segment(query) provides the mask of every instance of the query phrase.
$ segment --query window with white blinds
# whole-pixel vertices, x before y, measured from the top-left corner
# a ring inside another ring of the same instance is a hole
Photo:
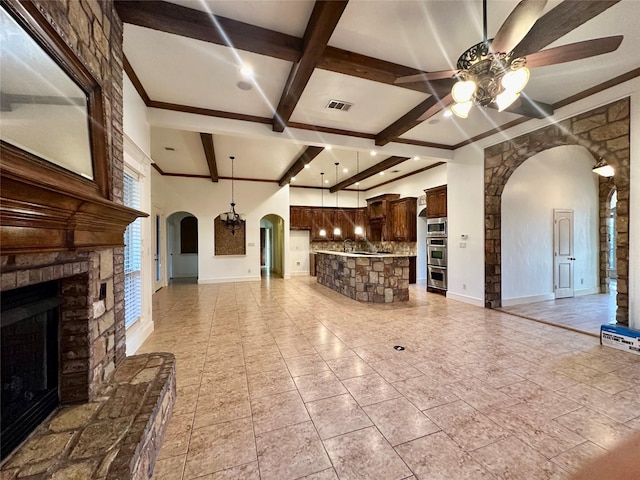
[[[124,240],[125,245],[124,258],[125,288],[125,324],[127,328],[140,318],[142,310],[142,284],[141,265],[142,261],[141,224],[141,219],[138,218],[126,228]],[[138,179],[125,172],[123,189],[124,205],[136,209],[140,209],[140,187]]]

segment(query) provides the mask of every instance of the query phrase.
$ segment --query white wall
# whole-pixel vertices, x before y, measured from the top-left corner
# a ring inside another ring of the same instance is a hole
[[[447,189],[448,237],[448,284],[447,297],[484,307],[484,162],[482,150],[473,144],[456,150],[453,161],[447,162],[447,175],[448,185]],[[467,235],[466,239],[462,240],[461,235]]]
[[[155,175],[153,186],[153,204],[161,207],[167,216],[176,211],[188,211],[198,218],[198,283],[211,283],[252,280],[260,280],[260,219],[271,213],[283,218],[286,232],[289,224],[289,186],[279,188],[277,183],[235,181],[235,191],[236,211],[246,214],[246,255],[222,256],[214,256],[214,218],[222,212],[228,211],[231,198],[231,180],[223,180],[215,184],[207,179],[174,177]],[[284,234],[284,253],[289,251],[289,236]],[[284,260],[284,278],[288,277],[288,262]]]
[[[310,275],[310,250],[309,246],[310,240],[310,232],[307,230],[290,230],[290,243],[289,258],[291,275]]]
[[[546,300],[555,298],[553,284],[553,209],[569,209],[574,211],[574,279],[575,295],[598,293],[599,210],[598,187],[598,176],[592,172],[594,157],[582,146],[560,146],[540,153],[526,160],[512,175],[505,186],[502,196],[501,214],[502,222],[502,302],[504,306]]]
[[[123,113],[124,135],[124,157],[125,165],[138,176],[141,189],[141,211],[151,214],[151,187],[150,129],[146,115],[146,106],[125,74],[123,89],[124,100]],[[151,217],[141,219],[142,251],[142,314],[140,319],[126,330],[126,351],[129,355],[133,354],[153,331],[152,304],[154,270],[153,253],[153,221]]]
[[[299,206],[321,206],[322,204],[326,207],[336,207],[336,194],[329,193],[329,188],[324,189],[324,193],[318,188],[290,187],[290,205]],[[371,196],[366,193],[361,191],[359,195],[359,206],[358,203],[358,195],[357,191],[345,191],[343,190],[339,192],[337,201],[340,208],[352,208],[366,206],[365,197]]]

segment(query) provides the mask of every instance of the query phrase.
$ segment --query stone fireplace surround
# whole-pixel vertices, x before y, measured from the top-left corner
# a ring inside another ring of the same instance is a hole
[[[0,291],[7,291],[57,279],[62,300],[59,326],[60,370],[59,393],[62,406],[20,447],[1,466],[2,479],[71,478],[142,479],[150,478],[175,399],[175,360],[172,354],[163,353],[124,357],[124,325],[118,326],[114,319],[116,310],[123,307],[123,301],[116,305],[118,283],[114,284],[114,249],[105,249],[100,251],[76,253],[66,252],[19,255],[5,255],[1,257]]]

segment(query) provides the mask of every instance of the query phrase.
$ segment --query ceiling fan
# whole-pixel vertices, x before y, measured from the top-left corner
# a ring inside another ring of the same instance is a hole
[[[457,69],[416,74],[397,78],[395,84],[426,82],[431,84],[434,92],[446,91],[452,80],[457,80],[451,89],[453,104],[450,110],[460,117],[466,119],[473,105],[496,108],[501,111],[507,108],[517,100],[529,80],[530,68],[552,65],[587,58],[616,50],[622,41],[623,35],[600,38],[574,43],[544,50],[542,49],[620,1],[616,0],[592,1],[566,0],[542,16],[547,0],[522,0],[509,15],[492,40],[487,38],[487,0],[483,0],[483,41],[468,48],[457,60]]]

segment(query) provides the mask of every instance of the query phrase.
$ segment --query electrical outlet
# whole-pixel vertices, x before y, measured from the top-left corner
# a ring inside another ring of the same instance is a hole
[[[295,265],[300,266],[301,263],[299,261],[295,263],[297,264]]]
[[[248,269],[248,273],[251,273],[251,269]]]
[[[582,277],[580,280],[580,284],[583,285],[584,284],[584,280]]]
[[[462,284],[463,291],[464,289],[465,291],[467,287],[466,284]]]

